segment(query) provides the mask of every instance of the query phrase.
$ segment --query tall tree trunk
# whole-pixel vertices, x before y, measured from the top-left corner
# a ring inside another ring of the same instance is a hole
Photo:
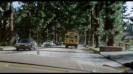
[[[96,48],[99,47],[99,35],[97,34],[95,34],[95,46]]]
[[[2,23],[1,24],[1,36],[0,41],[3,42],[8,42],[6,43],[10,44],[10,40],[12,37],[14,28],[13,23],[13,15],[11,7],[12,7],[11,4],[11,2],[5,2],[4,4],[6,5],[3,7],[4,13],[3,11],[4,14],[2,18],[0,19],[4,22]]]
[[[89,39],[88,36],[88,31],[84,31],[83,33],[85,34],[83,34],[84,38],[84,45],[87,46],[88,44]]]
[[[11,36],[10,45],[14,44],[14,43],[16,39],[15,40],[16,36],[14,33],[14,13],[11,5],[10,7],[11,11],[10,22],[11,34]]]
[[[94,29],[93,18],[92,17],[93,17],[92,13],[93,15],[93,10],[91,10],[91,32],[90,42],[91,46],[94,46]]]
[[[91,46],[91,31],[89,29],[87,35],[88,33],[88,46]]]
[[[100,25],[99,24],[99,19],[98,19],[100,12],[101,9],[99,8],[101,5],[101,3],[97,3],[99,4],[96,4],[94,10],[94,14],[93,14],[95,26],[94,25],[95,36],[94,34],[95,38],[95,46],[96,48],[99,47],[99,33],[98,29]]]
[[[109,8],[109,5],[106,1],[106,8],[107,6],[106,11],[106,16],[105,21],[104,30],[108,32],[108,34],[106,34],[107,38],[107,44],[106,42],[107,46],[113,46],[114,44],[114,37],[113,28],[114,28],[112,19],[108,16],[112,14],[109,13],[109,10],[112,8]]]
[[[114,35],[112,33],[111,36],[108,40],[107,45],[110,46],[114,46]]]

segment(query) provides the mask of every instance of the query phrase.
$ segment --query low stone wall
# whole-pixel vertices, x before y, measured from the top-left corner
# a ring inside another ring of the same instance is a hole
[[[0,48],[0,51],[4,50],[2,49],[4,48]]]
[[[100,48],[100,52],[103,51],[122,51],[123,50],[122,47],[118,46],[101,46]]]
[[[127,50],[129,47],[130,49],[131,44],[129,43],[115,43],[114,46],[118,46],[124,48],[122,49]]]

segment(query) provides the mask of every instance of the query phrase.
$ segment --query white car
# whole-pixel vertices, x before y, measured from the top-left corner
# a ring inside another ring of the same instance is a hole
[[[47,41],[43,43],[42,46],[43,47],[51,47],[57,45],[52,41]]]
[[[21,49],[26,50],[26,49],[31,50],[36,50],[37,44],[34,40],[26,39],[21,39],[17,41],[15,46],[17,51]]]

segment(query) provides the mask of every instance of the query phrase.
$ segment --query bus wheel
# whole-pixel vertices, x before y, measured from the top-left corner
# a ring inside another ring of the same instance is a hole
[[[19,51],[19,48],[16,48],[16,51]]]
[[[79,46],[75,45],[75,49],[76,48]]]
[[[65,48],[68,48],[68,45],[66,45]]]

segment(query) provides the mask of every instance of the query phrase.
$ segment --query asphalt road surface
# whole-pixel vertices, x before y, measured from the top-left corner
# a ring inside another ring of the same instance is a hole
[[[100,72],[122,72],[126,69],[122,68],[121,69],[122,65],[116,62],[109,60],[98,54],[94,53],[90,52],[92,51],[86,51],[82,49],[85,48],[80,45],[77,49],[73,48],[74,47],[66,48],[64,47],[66,46],[59,46],[51,48],[46,48],[40,47],[35,51],[14,51],[15,49],[14,50],[6,51],[0,51],[0,61],[9,61],[14,62],[29,63],[42,65],[46,65],[51,66],[65,68],[70,69],[79,70],[87,72],[91,72],[96,70],[97,73],[97,71]],[[41,60],[43,61],[38,61]],[[34,58],[34,62],[33,60]]]

